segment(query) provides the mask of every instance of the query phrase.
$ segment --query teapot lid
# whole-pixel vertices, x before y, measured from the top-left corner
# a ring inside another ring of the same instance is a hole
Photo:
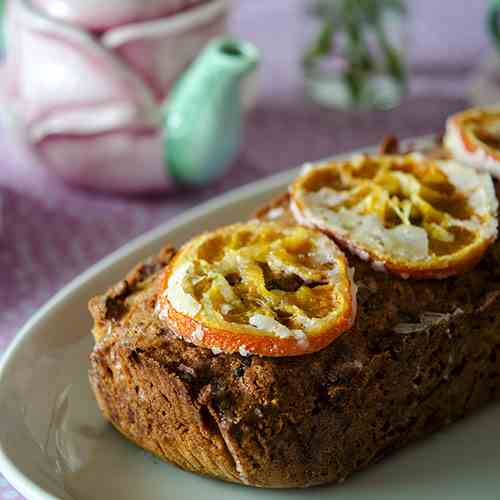
[[[208,2],[206,0],[86,0],[32,0],[33,6],[47,15],[92,31],[105,31],[126,24],[146,21],[157,18],[170,16],[194,6]]]

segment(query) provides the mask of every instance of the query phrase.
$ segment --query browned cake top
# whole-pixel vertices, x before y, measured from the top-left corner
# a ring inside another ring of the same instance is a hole
[[[441,280],[406,280],[373,270],[369,264],[352,255],[348,255],[350,265],[354,268],[358,290],[358,314],[353,328],[324,349],[316,353],[295,358],[276,358],[219,353],[188,343],[174,334],[157,317],[155,310],[160,272],[176,252],[167,247],[161,255],[138,267],[125,279],[106,294],[91,301],[90,308],[95,321],[94,333],[100,351],[118,342],[132,350],[142,352],[161,363],[174,367],[181,377],[189,378],[194,393],[200,390],[208,380],[220,380],[221,395],[232,400],[232,411],[243,411],[243,407],[265,400],[269,405],[278,393],[282,403],[287,393],[284,386],[303,393],[306,402],[308,388],[322,383],[339,371],[350,374],[346,384],[350,385],[365,363],[374,363],[374,354],[379,354],[378,361],[396,359],[404,344],[408,353],[422,345],[422,335],[453,335],[454,327],[466,318],[482,315],[495,305],[500,295],[500,244],[497,240],[473,270],[462,275]],[[283,195],[259,211],[258,216],[290,221],[291,215],[288,209],[288,195]]]

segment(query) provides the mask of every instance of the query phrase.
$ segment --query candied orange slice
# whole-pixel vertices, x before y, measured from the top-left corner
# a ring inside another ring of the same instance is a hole
[[[404,278],[442,278],[473,268],[497,235],[497,202],[491,178],[488,173],[481,173],[454,160],[434,160],[414,153],[405,155],[357,156],[345,161],[334,162],[306,168],[291,188],[291,209],[299,222],[322,230],[364,260],[369,260],[375,270],[388,270]]]
[[[500,106],[488,108],[475,108],[453,115],[448,119],[444,141],[445,146],[455,158],[477,169],[489,172],[496,177],[500,179]]]
[[[196,237],[182,248],[165,271],[158,296],[157,309],[160,316],[176,334],[199,346],[222,352],[270,356],[295,356],[320,350],[353,325],[355,314],[355,289],[345,256],[333,241],[318,231],[300,226],[289,226],[273,222],[252,221],[233,225]]]

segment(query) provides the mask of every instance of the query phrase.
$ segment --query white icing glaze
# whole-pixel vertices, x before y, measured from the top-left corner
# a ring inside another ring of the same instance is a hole
[[[241,345],[239,348],[239,354],[244,357],[248,357],[249,356],[253,354],[251,352],[247,350],[245,345]]]
[[[407,334],[416,333],[427,330],[429,328],[437,325],[444,321],[448,321],[457,316],[464,314],[464,310],[458,308],[451,313],[423,312],[419,318],[419,323],[400,323],[394,326],[393,331],[400,334]]]
[[[196,328],[193,333],[192,332],[191,338],[193,342],[201,342],[203,339],[204,338],[204,334],[202,326],[199,323]]]
[[[292,332],[295,339],[297,339],[299,345],[306,347],[308,346],[309,342],[307,335],[301,330],[293,330]]]
[[[309,198],[312,203],[330,207],[334,207],[341,203],[345,202],[350,196],[350,193],[346,191],[338,192],[330,188],[326,187],[322,187],[319,191],[310,193]]]
[[[288,338],[294,336],[297,338],[302,338],[306,335],[303,331],[299,330],[292,330],[283,325],[277,321],[273,318],[260,314],[253,314],[249,319],[249,324],[253,326],[257,329],[264,332],[273,332],[279,338]]]
[[[225,304],[222,304],[220,309],[222,314],[225,315],[229,313],[233,308],[233,306],[229,304],[223,303]]]
[[[334,264],[339,256],[339,251],[337,247],[331,244],[330,240],[326,236],[322,235],[318,235],[317,241],[314,249],[309,255],[313,260],[316,264],[320,265],[329,264]]]
[[[304,175],[308,173],[313,169],[315,168],[315,165],[311,163],[305,163],[301,168],[301,174]]]
[[[190,284],[189,280],[190,272],[192,269],[192,263],[186,262],[177,267],[169,278],[166,292],[168,300],[174,309],[191,317],[195,317],[201,308],[201,304],[195,300],[189,289]]]
[[[335,228],[335,233],[351,241],[356,248],[356,253],[364,260],[369,260],[368,252],[358,247],[371,248],[380,255],[391,255],[413,261],[420,261],[428,258],[428,238],[425,229],[413,226],[400,225],[389,229],[385,228],[380,220],[374,215],[360,215],[344,210],[337,212],[313,206],[304,209],[304,217],[312,222],[315,226],[326,229]]]
[[[274,208],[269,211],[266,215],[266,218],[270,220],[272,220],[280,218],[284,213],[284,212],[283,208],[277,207],[279,208]]]
[[[430,224],[428,228],[424,228],[403,223],[387,229],[376,214],[359,214],[341,207],[337,210],[330,209],[348,197],[344,191],[338,192],[330,188],[322,188],[316,192],[307,192],[301,191],[298,195],[301,199],[304,208],[300,209],[293,197],[290,203],[292,214],[299,223],[325,231],[337,238],[356,255],[363,260],[375,259],[371,266],[378,271],[386,271],[386,266],[381,258],[385,256],[416,263],[424,262],[430,259],[428,229],[433,230],[433,236],[443,241],[453,241],[454,235],[444,227]],[[449,226],[461,226],[480,233],[483,238],[491,238],[497,235],[497,224],[496,213],[498,205],[492,180],[489,174],[478,172],[454,160],[436,162],[453,186],[467,197],[476,214],[467,221],[457,221],[450,216],[446,219]],[[394,176],[398,179],[404,191],[419,193],[419,182],[411,176],[402,172],[393,172]],[[422,155],[412,153],[413,160],[418,161],[424,159]],[[486,216],[486,220],[480,220],[477,215]]]
[[[158,317],[163,321],[167,321],[168,319],[168,308],[166,307],[162,307],[164,308],[159,308]]]
[[[376,271],[381,272],[385,272],[386,270],[385,263],[382,261],[378,261],[376,260],[372,262],[372,268]]]

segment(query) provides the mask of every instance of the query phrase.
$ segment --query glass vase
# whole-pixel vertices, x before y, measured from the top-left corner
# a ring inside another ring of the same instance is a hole
[[[308,0],[306,7],[308,31],[307,43],[302,60],[307,93],[317,102],[325,106],[344,109],[388,109],[397,105],[407,90],[406,44],[407,22],[407,8],[404,0]]]

